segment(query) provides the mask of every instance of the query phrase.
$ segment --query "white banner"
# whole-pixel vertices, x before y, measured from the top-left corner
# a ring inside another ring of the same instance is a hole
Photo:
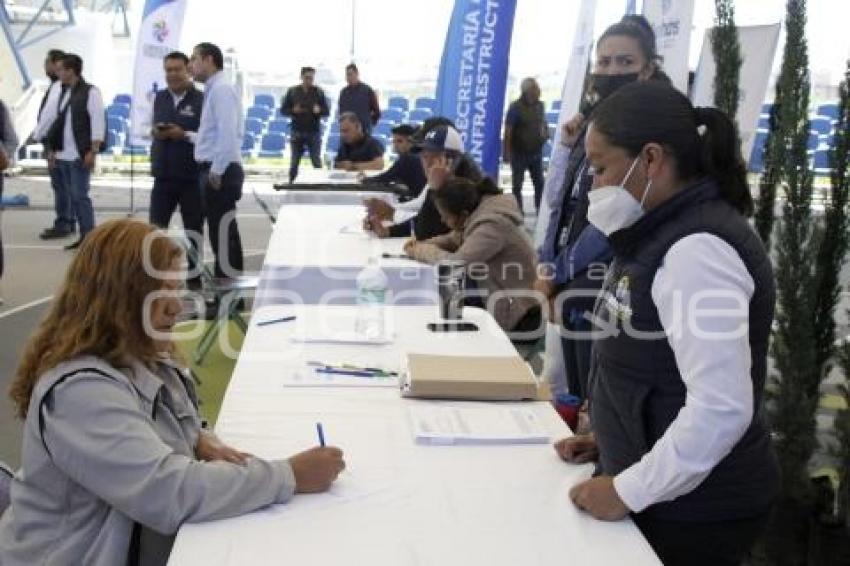
[[[658,52],[663,58],[663,68],[666,74],[671,78],[673,85],[682,92],[687,93],[689,51],[691,30],[694,10],[694,0],[644,0],[643,7],[643,13],[654,29],[656,37]]]
[[[573,44],[562,90],[561,105],[557,126],[555,130],[552,150],[543,194],[535,228],[535,245],[540,247],[545,236],[551,208],[549,199],[557,197],[564,179],[566,167],[569,157],[569,148],[561,143],[562,125],[575,115],[579,109],[588,62],[593,48],[593,34],[596,9],[596,0],[582,0],[576,25]]]
[[[182,27],[187,0],[146,0],[141,25],[139,29],[135,63],[133,97],[131,113],[131,132],[130,136],[132,144],[146,144],[150,142],[152,104],[157,91],[165,88],[163,65],[163,57],[177,48]]]
[[[779,39],[781,23],[769,25],[738,27],[740,50],[743,60],[739,78],[739,103],[736,118],[742,143],[742,155],[749,162],[762,105],[764,101]],[[706,30],[705,36],[696,73],[692,97],[695,106],[714,106],[714,81],[716,73],[716,66],[712,50],[710,30]]]

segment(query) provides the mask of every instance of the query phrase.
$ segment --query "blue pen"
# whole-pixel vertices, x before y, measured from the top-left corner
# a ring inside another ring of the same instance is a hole
[[[338,369],[326,367],[324,368],[317,368],[315,372],[324,374],[345,375],[357,377],[380,377],[373,372],[363,371],[342,369]]]
[[[323,429],[323,427],[321,423],[316,423],[316,427],[319,441],[321,447],[325,447],[325,439]]]
[[[282,322],[286,322],[291,321],[296,319],[296,316],[288,316],[280,318],[276,319],[273,319],[261,321],[256,324],[259,326],[263,326]]]

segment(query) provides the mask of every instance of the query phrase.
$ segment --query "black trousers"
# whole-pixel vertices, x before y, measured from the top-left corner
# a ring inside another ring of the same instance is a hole
[[[179,205],[183,227],[195,252],[195,257],[201,258],[198,244],[203,242],[203,224],[204,218],[201,191],[197,178],[191,179],[172,179],[156,177],[152,188],[149,216],[150,223],[164,229],[168,228],[174,212]],[[197,266],[194,258],[190,256],[189,261],[190,273],[196,273]],[[199,276],[190,277],[190,281],[199,281]]]
[[[655,519],[641,514],[632,515],[632,518],[665,566],[737,566],[747,557],[751,548],[766,526],[770,514],[766,513],[750,519],[705,523],[695,523]]]
[[[534,190],[534,201],[535,209],[539,211],[544,185],[542,150],[532,153],[520,153],[514,152],[511,157],[512,183],[512,191],[517,200],[520,210],[523,211],[522,192],[522,188],[526,169],[530,174]]]
[[[321,138],[321,133],[317,132],[293,132],[291,140],[291,162],[289,174],[289,180],[291,184],[297,177],[301,158],[306,147],[308,151],[313,167],[317,169],[322,167],[320,156]]]
[[[215,258],[215,277],[235,277],[244,270],[244,258],[241,240],[236,219],[236,202],[241,198],[244,173],[240,163],[231,163],[222,175],[220,189],[215,189],[209,183],[209,164],[201,164],[200,184],[204,215],[207,221],[208,234]]]

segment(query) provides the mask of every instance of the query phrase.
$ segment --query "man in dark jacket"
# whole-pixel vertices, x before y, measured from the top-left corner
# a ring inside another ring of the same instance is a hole
[[[355,64],[351,63],[346,68],[346,76],[347,86],[341,89],[339,96],[339,113],[352,112],[356,114],[360,120],[365,133],[370,133],[373,125],[377,124],[381,114],[377,97],[373,89],[367,84],[359,81],[359,70]]]
[[[151,223],[167,229],[175,209],[179,205],[183,225],[197,258],[199,245],[203,240],[203,209],[199,184],[199,169],[194,157],[194,146],[189,140],[190,134],[196,133],[199,128],[204,95],[194,87],[189,74],[189,58],[181,52],[171,52],[163,60],[167,89],[158,92],[153,104],[151,159],[151,170],[154,181],[151,197],[149,219]],[[198,286],[199,277],[192,277],[189,282],[190,287]],[[190,257],[190,271],[195,274],[195,258]]]
[[[299,163],[305,148],[308,149],[313,168],[321,168],[320,152],[321,140],[321,118],[329,116],[329,107],[324,93],[322,89],[314,85],[315,69],[311,67],[302,67],[301,72],[302,83],[288,89],[283,99],[281,109],[282,114],[291,117],[291,141],[292,155],[289,176],[290,184],[294,181],[298,175]]]
[[[397,183],[404,184],[408,189],[408,198],[414,198],[419,196],[427,181],[426,175],[420,159],[411,153],[412,143],[412,136],[416,130],[412,125],[402,124],[392,129],[392,139],[393,149],[397,155],[395,162],[387,171],[375,176],[363,178],[362,182],[366,184],[375,183]]]
[[[540,88],[534,78],[525,78],[521,84],[521,96],[509,106],[505,121],[503,155],[504,161],[510,162],[512,173],[512,189],[521,211],[523,210],[522,192],[525,170],[529,171],[533,183],[535,209],[539,210],[544,185],[542,155],[542,149],[548,137],[548,127],[545,119],[544,106],[540,99]]]

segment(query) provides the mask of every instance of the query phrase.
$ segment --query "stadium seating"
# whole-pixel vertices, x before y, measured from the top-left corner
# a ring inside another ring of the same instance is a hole
[[[561,100],[553,100],[551,104],[551,111],[556,112],[560,112],[561,106]]]
[[[403,121],[405,116],[405,112],[397,108],[392,107],[385,109],[381,112],[381,121],[385,121],[397,124]]]
[[[264,106],[253,106],[248,108],[246,114],[246,118],[256,118],[260,120],[264,123],[269,120],[272,113],[271,109]]]
[[[259,106],[266,107],[270,109],[274,109],[276,105],[276,101],[274,96],[270,94],[256,94],[254,97],[254,101],[253,106]]]
[[[337,153],[339,149],[340,143],[340,136],[336,134],[330,134],[327,139],[326,147],[329,152]]]
[[[817,133],[819,135],[828,135],[832,130],[832,122],[831,118],[818,116],[810,118],[810,130]]]
[[[290,123],[288,119],[274,119],[269,122],[268,127],[268,133],[289,134],[291,129]]]
[[[420,97],[416,99],[414,106],[415,109],[429,109],[432,113],[436,112],[437,101],[432,97]]]
[[[124,119],[125,120],[129,120],[130,116],[130,108],[129,104],[119,103],[113,103],[106,108],[107,116],[116,116]]]
[[[130,107],[132,100],[131,95],[123,93],[121,94],[116,94],[113,99],[113,104],[124,104]]]
[[[420,123],[434,115],[430,109],[422,108],[415,108],[409,112],[408,117],[408,122],[413,122]]]
[[[551,111],[553,112],[546,112],[545,114],[546,120],[548,124],[557,124],[559,116],[559,112],[555,111]]]
[[[391,132],[392,128],[395,127],[393,123],[387,122],[382,119],[373,129],[373,134],[388,137],[392,135]]]
[[[838,119],[838,113],[839,109],[837,104],[831,103],[827,103],[819,106],[817,110],[817,115],[827,117],[834,121]]]
[[[813,153],[813,168],[816,173],[821,174],[825,174],[829,172],[830,166],[829,159],[829,155],[828,151],[824,150],[820,150]]]
[[[263,122],[258,118],[250,117],[245,119],[245,132],[250,133],[257,137],[262,134],[265,127]]]
[[[255,136],[249,133],[246,133],[243,138],[243,142],[241,147],[242,157],[251,157],[253,153],[254,148],[256,144],[256,140]]]
[[[260,157],[271,158],[278,158],[283,157],[283,154],[286,147],[286,137],[282,134],[273,134],[265,134],[262,138],[259,154]]]
[[[765,143],[767,139],[767,133],[759,132],[755,136],[749,163],[749,171],[755,173],[760,173],[764,166],[764,159]]]
[[[107,115],[107,131],[111,130],[116,132],[118,134],[124,134],[129,130],[128,126],[127,121],[119,116],[111,115]]]
[[[400,96],[394,96],[389,98],[387,106],[390,108],[397,108],[406,112],[410,109],[409,102],[407,98]]]

